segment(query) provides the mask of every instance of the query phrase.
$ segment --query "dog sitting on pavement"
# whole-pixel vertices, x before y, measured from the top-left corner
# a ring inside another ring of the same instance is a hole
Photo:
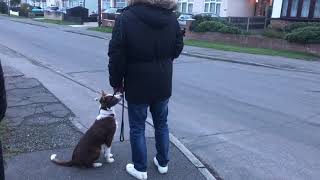
[[[104,155],[108,163],[114,163],[113,155],[111,153],[111,146],[115,132],[116,132],[117,124],[115,118],[114,106],[121,101],[122,95],[106,95],[102,90],[102,95],[99,101],[100,103],[100,110],[95,122],[88,130],[80,140],[73,152],[72,159],[69,161],[63,161],[56,158],[57,154],[52,154],[50,158],[52,162],[58,165],[65,166],[72,166],[89,168],[92,167],[101,167],[102,163],[95,162],[99,159],[101,151],[104,151]]]

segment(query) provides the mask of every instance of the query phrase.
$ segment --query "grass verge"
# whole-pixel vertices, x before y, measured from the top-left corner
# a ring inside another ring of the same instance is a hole
[[[106,33],[112,33],[112,28],[110,27],[91,27],[93,28],[88,28],[88,30],[96,31]]]
[[[81,23],[79,22],[63,21],[58,20],[42,19],[34,19],[34,21],[36,21],[48,23],[62,25],[81,25]]]
[[[2,16],[12,18],[22,19],[26,19],[28,17],[20,16],[10,15],[10,16],[7,14],[1,14],[0,12],[0,16]]]
[[[254,54],[263,55],[278,56],[290,58],[308,60],[314,60],[319,59],[319,56],[314,55],[314,54],[299,52],[292,51],[276,50],[269,49],[255,48],[243,47],[218,43],[196,40],[186,40],[184,41],[185,45],[200,47],[213,49],[236,52]]]

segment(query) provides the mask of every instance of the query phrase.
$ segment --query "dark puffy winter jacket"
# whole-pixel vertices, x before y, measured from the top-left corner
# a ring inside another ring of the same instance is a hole
[[[172,82],[173,60],[179,56],[183,48],[183,37],[175,15],[172,9],[174,1],[165,0],[159,1],[146,1],[140,0],[139,3],[131,5],[125,9],[121,16],[117,18],[109,46],[109,75],[110,85],[115,88],[121,87],[123,80],[125,89],[126,98],[129,103],[140,104],[148,104],[168,99],[171,95],[172,91]],[[148,3],[150,2],[156,2],[156,4]]]
[[[6,93],[5,87],[4,76],[3,70],[1,65],[1,61],[0,63],[0,121],[2,120],[5,115],[6,109],[7,108]]]

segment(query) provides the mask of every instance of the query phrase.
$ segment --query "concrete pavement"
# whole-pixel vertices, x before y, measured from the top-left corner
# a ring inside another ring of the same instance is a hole
[[[82,134],[72,125],[71,120],[76,116],[49,91],[36,79],[30,78],[10,66],[4,66],[6,85],[8,100],[8,110],[6,114],[4,141],[4,152],[6,159],[6,169],[5,173],[6,179],[13,180],[19,180],[23,179],[28,180],[64,180],[68,179],[73,180],[88,179],[92,180],[99,179],[134,179],[125,172],[125,165],[130,162],[131,156],[129,140],[121,143],[115,139],[112,149],[113,154],[116,161],[112,164],[107,164],[102,157],[99,161],[104,163],[103,168],[91,169],[84,169],[61,167],[50,162],[49,158],[52,153],[57,153],[59,158],[67,160],[71,158],[73,148],[77,144]],[[149,179],[186,179],[190,180],[199,179],[206,179],[194,165],[185,157],[183,153],[172,144],[170,150],[171,161],[170,162],[170,172],[166,175],[160,175],[155,167],[151,162],[156,153],[154,142],[154,138],[147,138],[149,166],[148,171]],[[147,126],[148,132],[152,131],[152,126]],[[94,122],[94,116],[87,121]],[[87,109],[87,111],[93,111],[97,112],[96,109]],[[80,102],[74,101],[75,105]],[[65,93],[65,96],[71,95]],[[83,102],[81,104],[85,106]]]
[[[174,70],[174,94],[170,104],[170,127],[173,134],[210,168],[216,171],[223,179],[242,179],[246,180],[269,179],[318,179],[320,170],[319,125],[320,80],[318,73],[281,68],[266,68],[262,66],[252,66],[247,63],[232,63],[217,61],[213,61],[209,58],[201,58],[182,55],[175,63]],[[65,92],[84,98],[88,104],[87,108],[95,109],[95,104],[90,102],[90,98],[95,98],[95,91],[108,88],[106,68],[107,62],[106,58],[108,41],[103,38],[99,38],[72,33],[56,28],[44,28],[40,26],[33,26],[1,19],[0,47],[2,56],[8,56],[12,58],[6,61],[32,77],[36,77],[65,104],[82,117],[92,117],[95,112],[91,115],[81,104],[71,104],[76,99],[72,96],[64,96]],[[312,62],[288,59],[286,67],[305,67],[312,70],[317,69],[317,62]],[[84,87],[88,91],[73,91],[79,86]],[[247,54],[231,54],[229,56],[247,57]],[[266,56],[265,60],[270,59],[278,62],[279,58]],[[252,55],[252,59],[260,60],[262,56]],[[36,67],[30,68],[30,61]],[[28,61],[18,56],[27,57]],[[67,82],[61,79],[70,79]],[[63,78],[57,78],[57,74]]]

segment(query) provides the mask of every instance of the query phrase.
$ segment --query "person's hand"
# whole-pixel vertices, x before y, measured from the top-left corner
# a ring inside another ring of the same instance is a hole
[[[118,92],[123,94],[124,90],[123,86],[120,87],[114,88],[113,87],[114,92]]]

